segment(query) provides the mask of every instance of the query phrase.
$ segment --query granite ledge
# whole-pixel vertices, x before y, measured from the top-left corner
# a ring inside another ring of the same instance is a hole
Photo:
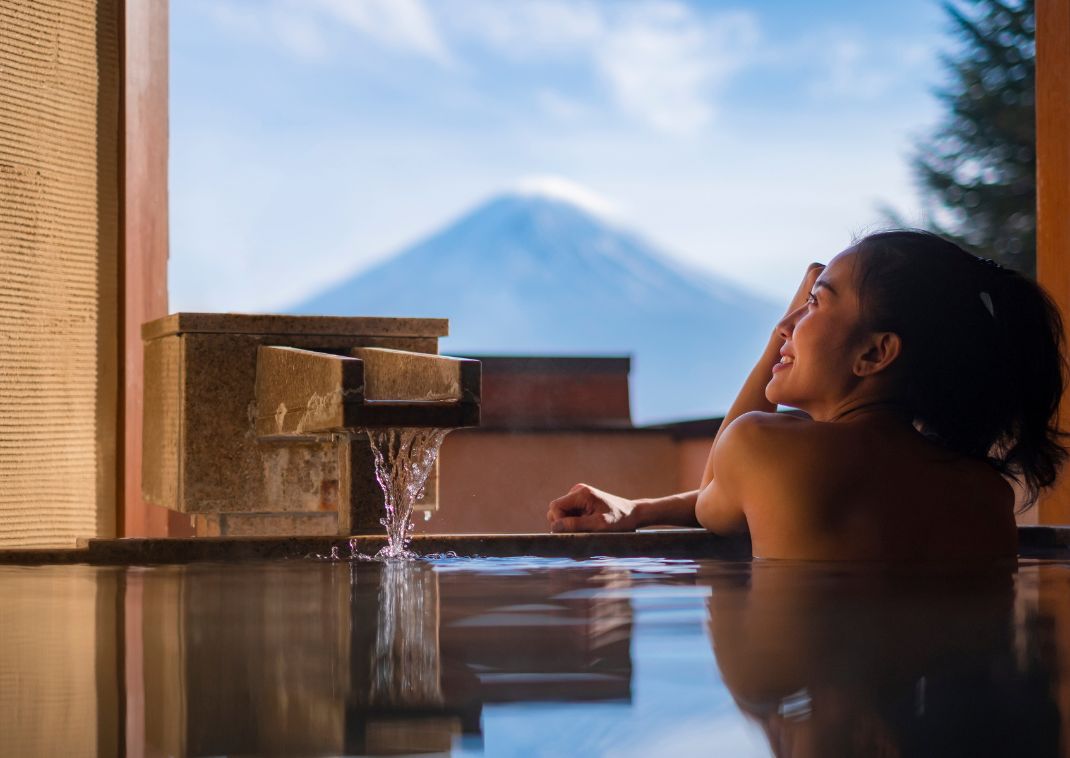
[[[31,565],[83,563],[98,565],[142,565],[204,561],[244,561],[304,559],[330,555],[333,547],[342,558],[353,554],[374,555],[385,543],[385,536],[352,537],[210,537],[155,539],[91,539],[74,549],[18,549],[0,550],[0,564]],[[723,537],[700,529],[664,529],[633,533],[462,535],[416,535],[411,546],[421,556],[451,552],[462,556],[495,557],[525,556],[570,558],[613,557],[712,558],[732,560],[750,560],[750,542],[746,536]],[[1070,526],[1019,526],[1020,557],[1070,559]]]
[[[372,556],[387,543],[384,535],[351,537],[209,537],[154,539],[90,539],[74,550],[0,550],[0,564],[85,563],[99,565],[141,565],[203,561],[243,561],[304,559],[330,555],[334,548],[343,559],[355,554]],[[450,535],[415,535],[411,548],[421,556],[451,552],[468,557],[502,557],[523,556],[572,558],[653,556],[675,558],[711,557],[749,561],[751,554],[749,539],[745,537],[723,537],[699,529],[689,530],[662,530],[634,533],[566,534]]]

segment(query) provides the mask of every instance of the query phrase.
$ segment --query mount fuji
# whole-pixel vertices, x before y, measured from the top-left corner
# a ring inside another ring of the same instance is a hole
[[[632,416],[640,423],[720,415],[727,409],[760,352],[780,313],[774,304],[727,281],[678,263],[600,210],[567,194],[525,190],[497,195],[433,235],[299,304],[293,312],[306,314],[447,317],[451,335],[440,345],[444,354],[632,355]]]

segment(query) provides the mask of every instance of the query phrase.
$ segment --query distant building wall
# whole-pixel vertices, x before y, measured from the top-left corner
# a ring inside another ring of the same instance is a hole
[[[482,361],[483,380],[482,427],[450,433],[439,455],[438,509],[427,522],[417,515],[416,531],[439,533],[518,533],[547,531],[547,505],[580,481],[628,498],[660,496],[697,488],[718,420],[700,420],[639,429],[631,426],[629,396],[629,357],[476,356]]]
[[[631,426],[629,387],[630,357],[615,357],[470,356],[482,362],[482,425],[494,427],[550,428],[582,425],[623,428]]]
[[[440,455],[439,508],[429,521],[416,520],[417,531],[440,533],[518,533],[547,531],[546,511],[549,501],[564,494],[577,482],[584,482],[626,497],[646,497],[676,492],[678,474],[675,442],[669,434],[638,431],[561,430],[557,431],[474,431],[455,431],[446,440]]]
[[[72,545],[78,536],[114,535],[116,492],[116,431],[119,390],[118,372],[121,0],[0,0],[0,505],[0,547]]]

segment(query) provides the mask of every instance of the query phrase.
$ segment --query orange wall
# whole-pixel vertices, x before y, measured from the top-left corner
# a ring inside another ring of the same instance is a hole
[[[713,441],[713,437],[706,438],[691,438],[677,441],[677,490],[683,492],[699,488],[706,463]]]
[[[1067,125],[1070,120],[1070,3],[1065,0],[1040,0],[1036,3],[1037,67],[1036,75],[1037,143],[1037,277],[1056,301],[1066,324],[1070,329],[1070,136]],[[1056,487],[1041,499],[1039,514],[1041,523],[1070,523],[1070,465],[1064,470]],[[1070,399],[1064,398],[1060,416],[1063,429],[1070,428]]]
[[[459,431],[448,435],[440,456],[439,509],[426,523],[418,514],[415,520],[418,532],[453,533],[499,533],[546,532],[548,526],[545,518],[549,501],[561,495],[579,481],[628,497],[646,497],[677,492],[679,475],[676,444],[669,434],[639,431],[621,432],[579,431],[575,432]]]

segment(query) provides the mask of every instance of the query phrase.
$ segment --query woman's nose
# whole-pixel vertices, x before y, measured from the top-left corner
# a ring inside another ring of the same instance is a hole
[[[787,314],[776,326],[775,332],[780,339],[789,339],[792,335],[800,309],[797,309]]]

